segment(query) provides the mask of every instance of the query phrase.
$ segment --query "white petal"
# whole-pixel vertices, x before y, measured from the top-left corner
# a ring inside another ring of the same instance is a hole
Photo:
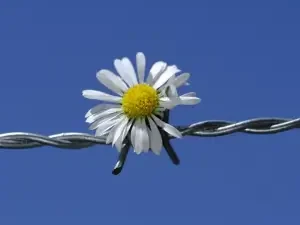
[[[105,122],[117,119],[121,116],[121,113],[112,113],[114,114],[110,114],[101,118],[97,120],[92,123],[91,124],[89,127],[90,130],[93,130],[97,128],[104,122]]]
[[[135,152],[138,154],[140,154],[145,148],[147,144],[147,138],[149,144],[149,139],[146,127],[144,126],[143,125],[141,120],[136,120],[135,123],[132,128],[131,134],[131,138],[134,149],[134,153]]]
[[[135,121],[131,119],[126,125],[126,127],[124,128],[122,133],[116,142],[115,145],[118,151],[120,152],[122,148],[124,139],[125,139],[130,129],[132,124]]]
[[[122,139],[124,140],[128,133],[134,121],[132,118],[127,124],[126,129],[124,129],[124,132],[122,134]]]
[[[110,131],[113,127],[115,125],[109,125],[111,126],[107,126],[105,130],[101,129],[98,129],[97,127],[95,134],[96,137],[105,137],[105,139],[106,139],[105,135],[110,132]]]
[[[94,135],[99,136],[103,136],[110,132],[114,126],[116,126],[121,120],[121,118],[116,118],[118,119],[108,120],[104,121],[100,124],[99,125],[96,130],[96,134]]]
[[[102,135],[103,131],[104,130],[98,129],[96,129],[95,134],[96,137],[102,137],[105,135]]]
[[[180,104],[187,105],[193,105],[198,103],[202,100],[200,98],[196,97],[196,93],[194,92],[188,92],[190,93],[186,93],[182,95],[178,98],[180,98]]]
[[[137,77],[133,66],[131,62],[128,58],[124,57],[122,60],[123,67],[125,71],[130,77],[131,80],[133,84],[134,85],[138,84]]]
[[[118,104],[100,104],[98,105],[97,105],[89,110],[86,114],[85,117],[86,118],[90,116],[101,112],[107,109],[112,108],[120,108],[120,105]]]
[[[171,101],[160,101],[159,103],[161,107],[165,108],[166,109],[172,109],[176,106],[178,105],[176,104],[175,104]]]
[[[187,105],[193,105],[198,104],[201,100],[201,99],[197,97],[181,96],[180,97],[180,104]]]
[[[162,97],[161,99],[160,97],[159,105],[164,108],[169,109],[171,109],[178,105],[179,105],[180,102],[178,101],[181,99],[177,98],[172,98],[166,97]]]
[[[141,128],[143,130],[144,136],[143,134],[143,139],[141,141],[143,145],[143,148],[144,152],[148,152],[149,150],[150,145],[149,140],[149,136],[148,129],[146,124],[145,119],[142,119]]]
[[[115,144],[119,137],[121,137],[121,136],[124,131],[125,128],[126,130],[126,126],[128,122],[128,118],[126,117],[125,116],[124,120],[121,121],[118,127],[118,128],[115,133],[114,136],[112,144],[113,145]],[[122,139],[121,141],[123,141]]]
[[[92,123],[96,121],[97,120],[110,115],[113,114],[123,111],[122,110],[121,108],[111,108],[109,109],[108,109],[96,114],[94,114],[88,117],[86,120],[87,123]]]
[[[108,70],[100,70],[97,74],[96,76],[99,81],[108,88],[116,93],[120,95],[124,95],[123,94],[128,88],[122,79],[118,76],[117,76],[112,72]]]
[[[112,142],[114,135],[114,134],[116,131],[118,127],[118,124],[116,124],[110,131],[108,134],[108,135],[106,139],[106,144],[110,144]]]
[[[151,118],[148,119],[150,126],[150,147],[153,152],[158,155],[160,154],[162,147],[162,140],[161,135],[156,125]]]
[[[154,84],[153,87],[153,88],[157,89],[159,88],[169,80],[172,76],[178,72],[180,72],[180,70],[174,65],[172,66],[168,66],[166,70],[163,73],[157,80]]]
[[[133,127],[134,128],[132,133],[131,134],[131,138],[132,136],[134,140],[133,144],[132,142],[134,148],[134,152],[136,152],[138,154],[142,153],[143,149],[142,145],[140,139],[141,141],[141,127],[140,122],[141,124],[140,120],[136,120],[136,121]]]
[[[151,142],[150,137],[151,132],[149,128],[146,126],[145,129],[146,127],[147,138],[148,136],[147,141],[148,139],[148,145],[145,146],[144,151],[145,153],[149,152],[150,148],[150,140]]]
[[[190,75],[189,73],[184,73],[182,74],[181,74],[175,78],[174,84],[177,88],[185,84],[187,83],[185,82],[189,79]]]
[[[175,75],[174,75],[170,77],[168,81],[159,88],[158,87],[158,91],[159,91],[161,96],[168,96],[167,94],[167,90],[168,90],[170,86],[174,86],[176,88],[174,84],[175,80]]]
[[[136,56],[137,71],[139,80],[139,83],[143,83],[144,82],[145,74],[146,60],[145,56],[142,52],[138,52]]]
[[[161,120],[157,117],[153,115],[152,116],[152,117],[156,124],[160,127],[165,131],[175,137],[180,138],[182,137],[181,133],[174,127],[169,124],[166,123]]]
[[[121,139],[121,135],[117,140],[115,144],[116,149],[117,147],[118,152],[120,152],[123,146],[123,140]]]
[[[112,142],[114,138],[116,133],[119,129],[119,128],[122,124],[122,121],[124,121],[126,117],[127,116],[122,115],[121,118],[116,126],[113,127],[109,133],[106,140],[106,144],[108,144]]]
[[[133,125],[131,130],[130,137],[131,143],[134,149],[134,152],[136,152],[135,146],[136,140],[136,133],[135,135],[137,125],[136,125],[138,121],[136,119],[133,123]]]
[[[154,83],[166,69],[167,68],[167,64],[166,63],[162,61],[157,61],[159,62],[154,63],[150,70],[149,74],[147,78],[147,82],[149,85],[153,85]]]
[[[118,73],[121,77],[128,85],[130,87],[134,85],[134,83],[131,78],[130,74],[127,74],[126,69],[125,69],[123,64],[121,60],[119,59],[115,59],[114,61],[114,65]]]
[[[194,92],[190,92],[186,93],[180,96],[185,97],[196,97],[196,93]]]
[[[82,93],[82,94],[85,98],[104,101],[110,102],[114,102],[119,103],[121,102],[121,97],[119,97],[111,95],[105,93],[100,91],[90,90],[84,90]]]
[[[170,87],[169,85],[166,91],[167,91],[167,96],[171,98],[176,97],[178,97],[178,95],[176,87],[174,85],[170,85]]]

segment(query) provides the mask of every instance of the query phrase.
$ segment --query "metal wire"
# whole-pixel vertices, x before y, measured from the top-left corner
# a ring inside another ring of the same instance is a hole
[[[205,121],[193,124],[189,126],[177,126],[184,136],[210,137],[214,137],[232,134],[233,133],[239,132],[251,134],[272,134],[298,128],[300,128],[300,118],[296,119],[272,118],[257,118],[238,122],[222,121]],[[35,148],[45,146],[50,146],[65,149],[82,149],[90,147],[94,145],[105,144],[105,139],[97,137],[84,133],[64,133],[47,136],[32,133],[15,132],[9,133],[0,134],[0,148],[11,149],[24,149]]]

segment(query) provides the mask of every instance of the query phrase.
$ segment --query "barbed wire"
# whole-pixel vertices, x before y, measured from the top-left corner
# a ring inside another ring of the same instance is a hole
[[[177,129],[180,130],[183,136],[210,137],[214,137],[232,134],[233,133],[239,132],[251,134],[272,134],[298,128],[300,128],[300,118],[296,119],[272,118],[257,118],[255,119],[251,119],[238,122],[224,121],[215,120],[196,123],[189,126],[176,126]],[[74,132],[56,134],[48,136],[33,133],[15,132],[7,133],[0,134],[0,148],[11,149],[24,149],[35,148],[45,146],[50,146],[63,149],[82,149],[97,145],[102,145],[106,144],[105,138],[101,137],[97,137],[84,133],[72,133]],[[168,136],[171,140],[174,137]]]

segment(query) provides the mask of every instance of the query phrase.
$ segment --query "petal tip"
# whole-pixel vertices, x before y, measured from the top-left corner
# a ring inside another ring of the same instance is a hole
[[[84,96],[85,97],[87,90],[83,90],[82,92],[82,96]]]
[[[143,56],[144,58],[145,54],[142,52],[137,52],[136,56]]]

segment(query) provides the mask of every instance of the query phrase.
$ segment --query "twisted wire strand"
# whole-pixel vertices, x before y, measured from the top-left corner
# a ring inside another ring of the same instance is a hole
[[[296,119],[272,118],[257,118],[255,119],[251,119],[238,122],[222,121],[216,120],[199,122],[188,126],[177,126],[176,128],[180,130],[183,136],[212,137],[227,135],[238,132],[253,134],[272,134],[298,128],[300,128],[300,118]],[[13,149],[24,149],[35,148],[45,146],[50,146],[63,149],[82,149],[90,147],[94,145],[102,144],[102,145],[106,144],[105,138],[101,137],[97,137],[84,133],[63,133],[46,136],[31,133],[17,132],[9,133],[0,134],[0,148]],[[170,136],[169,138],[174,138]]]

